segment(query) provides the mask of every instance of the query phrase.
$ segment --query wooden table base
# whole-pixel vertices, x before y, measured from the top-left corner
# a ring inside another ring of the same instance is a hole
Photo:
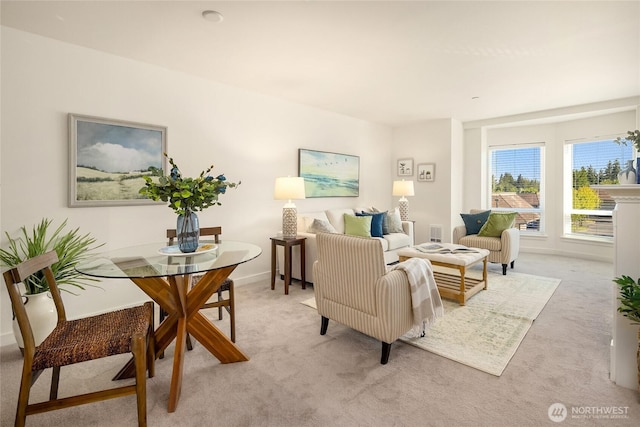
[[[197,282],[193,288],[188,289],[191,278],[190,274],[171,276],[167,279],[155,277],[130,279],[166,311],[168,315],[155,331],[155,350],[156,358],[175,340],[176,344],[173,359],[173,368],[168,405],[168,412],[175,412],[179,400],[182,384],[187,332],[198,341],[214,356],[223,364],[250,360],[238,347],[207,318],[198,310],[211,297],[237,266],[231,266],[225,268],[209,271]],[[135,373],[135,367],[131,359],[113,379],[132,378]]]

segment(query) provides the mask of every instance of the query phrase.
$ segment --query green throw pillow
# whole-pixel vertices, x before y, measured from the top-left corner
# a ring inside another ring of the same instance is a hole
[[[478,213],[472,214],[468,214],[462,213],[460,214],[464,222],[466,230],[466,235],[478,234],[482,227],[486,222],[491,212],[490,210]]]
[[[478,236],[487,237],[500,237],[503,231],[512,227],[516,216],[516,212],[491,212],[487,221],[482,227],[478,233]]]
[[[372,218],[371,216],[359,216],[344,214],[345,230],[345,234],[349,235],[365,237],[371,237],[371,232],[370,234]]]
[[[386,213],[361,212],[356,212],[356,216],[372,216],[370,235],[371,233],[371,237],[378,237],[383,238],[383,220],[385,216],[386,218]]]

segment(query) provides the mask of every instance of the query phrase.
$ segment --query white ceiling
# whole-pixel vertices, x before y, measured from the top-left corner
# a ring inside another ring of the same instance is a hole
[[[550,1],[488,1],[351,1],[259,1],[203,2],[181,1],[1,1],[1,21],[3,25],[199,76],[218,82],[363,119],[396,126],[435,118],[455,118],[463,122],[610,100],[640,95],[640,1]],[[201,12],[208,9],[224,14],[224,22],[215,23],[202,19]]]

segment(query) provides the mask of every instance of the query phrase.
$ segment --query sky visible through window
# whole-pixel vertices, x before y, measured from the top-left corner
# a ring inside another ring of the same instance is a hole
[[[516,179],[521,173],[524,178],[540,180],[540,152],[539,147],[530,147],[532,148],[492,150],[492,169],[496,179],[508,172]],[[589,143],[573,144],[573,153],[574,169],[587,168],[591,165],[596,171],[606,168],[608,161],[618,159],[622,168],[626,166],[626,161],[632,159],[633,147],[615,144],[612,140]]]
[[[506,173],[511,174],[515,180],[521,174],[524,178],[540,180],[540,147],[530,147],[532,148],[492,150],[492,170],[496,180]]]
[[[574,170],[579,169],[584,166],[587,169],[590,165],[597,171],[606,168],[609,160],[613,161],[617,158],[622,168],[626,165],[626,160],[632,159],[633,146],[628,146],[620,145],[611,140],[594,142],[577,144],[573,144],[573,152]]]

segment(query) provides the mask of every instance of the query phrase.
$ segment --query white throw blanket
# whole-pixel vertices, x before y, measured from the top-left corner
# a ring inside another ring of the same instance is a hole
[[[410,283],[413,313],[413,324],[412,333],[416,336],[423,336],[427,327],[438,318],[444,316],[444,308],[434,278],[431,264],[427,259],[417,258],[411,258],[394,266],[393,269],[403,270],[406,274]]]

